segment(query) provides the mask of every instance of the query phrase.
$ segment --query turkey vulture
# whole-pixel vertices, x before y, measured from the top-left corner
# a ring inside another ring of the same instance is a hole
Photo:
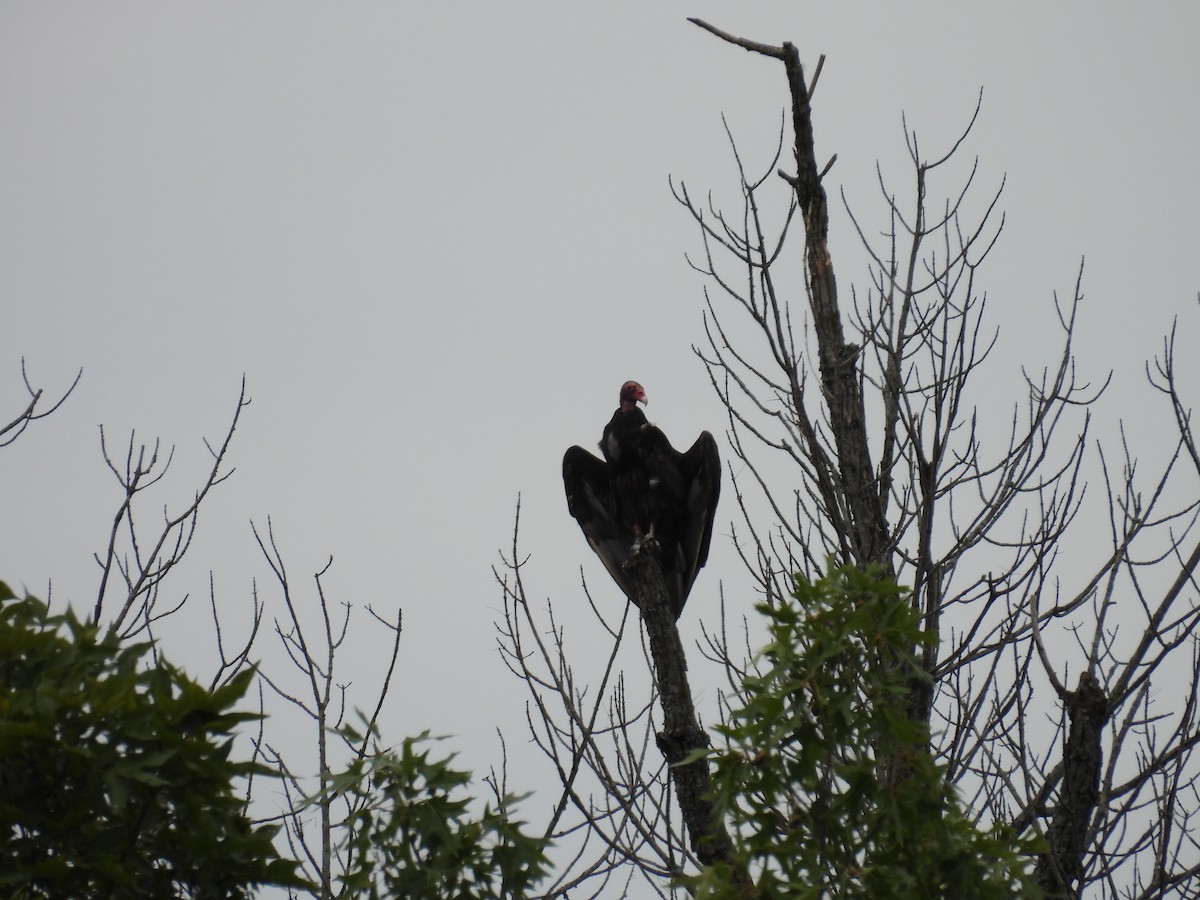
[[[636,603],[635,593],[625,567],[651,540],[658,543],[667,592],[677,620],[698,572],[707,560],[720,484],[720,465],[716,441],[705,430],[685,454],[675,450],[661,430],[649,423],[637,403],[648,403],[643,387],[633,380],[621,386],[620,405],[604,430],[600,445],[603,461],[577,445],[568,449],[563,460],[563,475],[569,511],[578,522],[589,543],[628,598]]]

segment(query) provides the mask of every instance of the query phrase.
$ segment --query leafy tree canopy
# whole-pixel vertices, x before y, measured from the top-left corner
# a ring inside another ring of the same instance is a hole
[[[330,793],[354,797],[341,851],[350,862],[341,882],[350,896],[380,900],[393,897],[524,898],[548,871],[544,839],[525,833],[509,811],[520,798],[504,794],[496,807],[488,805],[476,819],[471,812],[471,773],[454,768],[453,756],[435,757],[429,747],[429,732],[405,739],[398,749],[382,749],[356,760],[330,783]],[[358,744],[363,738],[351,729],[343,729],[343,736]]]
[[[268,770],[231,757],[234,729],[256,715],[235,711],[254,675],[247,669],[211,691],[159,657],[147,665],[148,643],[122,645],[118,638],[78,619],[72,612],[52,616],[45,603],[33,597],[19,598],[0,581],[0,887],[7,896],[93,898],[244,897],[262,883],[306,887],[293,862],[280,858],[271,841],[277,828],[251,822],[234,783]]]
[[[1034,847],[999,828],[987,829],[972,821],[938,763],[928,754],[928,730],[905,714],[910,679],[924,676],[917,654],[932,637],[921,629],[920,618],[896,583],[846,566],[812,582],[797,575],[793,597],[757,607],[769,620],[769,643],[759,652],[757,670],[745,677],[738,707],[718,730],[728,740],[727,749],[712,751],[716,807],[735,827],[735,860],[753,874],[759,898],[849,897],[894,898],[952,897],[969,900],[1039,896],[1031,875]],[[738,896],[727,867],[713,868],[688,881],[704,896]]]

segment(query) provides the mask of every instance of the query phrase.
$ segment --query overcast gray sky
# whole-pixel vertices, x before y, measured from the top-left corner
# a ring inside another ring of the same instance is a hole
[[[1081,256],[1087,256],[1080,362],[1094,379],[1116,370],[1105,416],[1132,415],[1147,397],[1140,371],[1178,314],[1189,346],[1196,343],[1200,186],[1196,173],[1199,11],[1195,4],[1047,4],[613,3],[4,3],[0,16],[0,419],[22,404],[19,358],[49,394],[85,373],[69,403],[0,455],[0,578],[86,606],[94,599],[97,552],[121,495],[99,456],[98,424],[122,446],[130,431],[177,446],[175,469],[151,505],[184,503],[207,458],[201,438],[221,436],[245,374],[252,399],[231,450],[237,473],[208,500],[199,535],[174,590],[205,594],[210,569],[229,616],[245,610],[253,577],[266,577],[248,526],[269,516],[297,580],[335,559],[327,584],[339,600],[405,611],[402,663],[385,724],[391,736],[425,729],[459,735],[467,764],[481,768],[496,757],[494,727],[506,727],[511,754],[523,748],[521,695],[498,661],[491,624],[500,603],[489,568],[510,538],[515,499],[521,493],[529,586],[573,625],[581,563],[600,601],[621,601],[567,514],[560,481],[560,454],[571,443],[593,447],[627,377],[647,386],[650,416],[680,445],[723,420],[690,345],[701,341],[702,282],[682,256],[699,245],[691,221],[669,196],[668,175],[737,200],[722,112],[755,168],[768,162],[787,91],[779,65],[721,43],[684,21],[694,15],[754,40],[797,43],[808,67],[828,55],[813,107],[819,157],[839,156],[825,185],[844,192],[865,220],[877,214],[876,159],[899,191],[909,187],[900,112],[934,156],[963,128],[983,87],[983,113],[964,153],[981,157],[981,186],[991,189],[1007,174],[1007,229],[984,275],[993,323],[1000,326],[997,385],[1049,360],[1053,290],[1069,298]],[[713,555],[684,616],[685,640],[714,609],[718,581],[734,593],[746,584],[719,524]],[[868,285],[862,257],[835,201],[832,249],[844,291]]]

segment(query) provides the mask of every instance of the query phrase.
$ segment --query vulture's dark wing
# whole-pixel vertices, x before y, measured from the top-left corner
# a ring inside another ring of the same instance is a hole
[[[627,529],[623,529],[618,518],[606,463],[579,446],[571,446],[563,457],[563,476],[569,511],[579,524],[587,540],[610,574],[628,597],[633,598],[633,592],[622,567],[629,555],[631,544]]]
[[[721,470],[717,445],[711,434],[705,431],[685,454],[677,452],[658,428],[646,424],[638,431],[637,444],[639,466],[633,475],[613,476],[612,481],[618,518],[629,526],[625,512],[635,511],[637,521],[654,524],[656,536],[661,544],[661,559],[666,588],[676,620],[680,616],[698,572],[707,560],[719,492]]]
[[[682,533],[678,536],[685,564],[678,616],[699,570],[707,561],[720,489],[721,469],[717,444],[711,433],[704,431],[688,451],[682,455],[680,464],[686,486],[686,513]]]

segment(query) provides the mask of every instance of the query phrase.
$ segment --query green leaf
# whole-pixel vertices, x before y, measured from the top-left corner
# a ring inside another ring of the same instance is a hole
[[[296,863],[280,858],[272,843],[277,828],[248,821],[236,784],[252,765],[232,759],[226,734],[253,716],[235,710],[250,682],[245,676],[212,693],[160,658],[148,662],[148,644],[122,645],[117,638],[79,620],[71,611],[55,616],[35,597],[15,598],[6,587],[0,593],[0,875],[9,896],[74,898],[194,896],[249,897],[259,884],[311,887],[296,871]]]
[[[470,773],[452,767],[453,754],[436,759],[427,745],[435,740],[426,733],[404,740],[397,750],[378,750],[332,777],[324,795],[349,798],[351,811],[341,852],[352,863],[342,877],[342,887],[356,897],[381,898],[402,896],[471,898],[524,897],[547,873],[544,839],[526,834],[510,813],[519,798],[506,796],[498,809],[488,806],[477,816],[471,814]],[[362,736],[345,729],[341,735],[361,743]],[[308,799],[318,803],[320,796]]]
[[[924,677],[919,650],[936,639],[924,631],[902,588],[877,574],[830,566],[826,577],[812,582],[797,576],[794,599],[757,607],[767,620],[769,639],[756,658],[756,674],[747,675],[722,733],[727,747],[710,753],[714,768],[712,796],[716,810],[730,822],[737,861],[754,875],[761,897],[952,897],[974,900],[1038,896],[1029,874],[1033,845],[976,827],[965,815],[940,766],[928,755],[928,729],[907,716],[906,699],[911,683]],[[737,897],[728,867],[714,867],[679,881],[699,897]],[[894,784],[883,775],[894,761],[903,759],[909,775]]]

